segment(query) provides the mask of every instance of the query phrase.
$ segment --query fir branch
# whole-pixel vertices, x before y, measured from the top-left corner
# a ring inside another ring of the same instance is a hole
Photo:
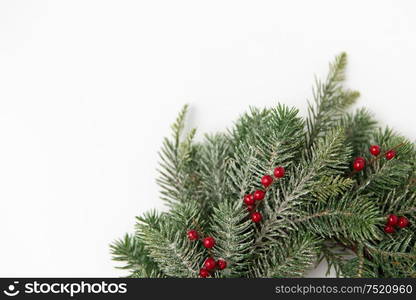
[[[347,61],[347,57],[346,53],[341,53],[330,66],[328,75],[324,83],[316,79],[316,86],[313,91],[314,105],[309,102],[308,105],[308,117],[306,121],[307,128],[306,145],[306,150],[309,151],[314,144],[318,137],[322,136],[327,132],[337,126],[337,122],[347,108],[353,104],[359,96],[359,92],[355,91],[344,90],[342,87],[342,83],[345,79],[345,69]],[[311,150],[309,154],[314,153]]]
[[[214,135],[205,135],[204,141],[199,149],[200,160],[199,164],[198,173],[201,182],[200,185],[200,191],[203,203],[203,209],[207,211],[207,217],[213,206],[225,197],[230,194],[229,186],[230,182],[227,172],[229,167],[230,149],[231,145],[228,137],[223,134],[216,134]]]
[[[255,277],[269,278],[276,277],[302,277],[305,272],[314,265],[319,251],[319,239],[312,235],[306,232],[301,232],[286,238],[284,238],[277,241],[267,253],[263,253],[255,262],[253,265],[253,273]]]
[[[228,163],[228,168],[227,175],[230,181],[230,185],[231,193],[235,195],[234,201],[237,199],[242,199],[246,193],[252,189],[255,176],[252,171],[252,167],[256,161],[253,148],[247,145],[241,145],[238,152],[236,151],[233,158],[230,159]],[[227,201],[227,197],[225,200]]]
[[[316,190],[315,186],[321,182],[323,176],[329,176],[341,173],[346,167],[345,161],[349,154],[350,149],[344,145],[344,137],[343,130],[337,129],[327,136],[319,140],[315,148],[315,152],[310,159],[305,157],[298,167],[288,176],[288,179],[280,181],[278,185],[281,191],[274,194],[272,201],[274,204],[269,204],[268,198],[266,198],[266,207],[274,208],[266,210],[265,220],[262,225],[257,234],[256,243],[256,247],[268,248],[275,237],[286,235],[286,231],[296,228],[296,223],[291,220],[299,216],[298,207],[314,192],[316,197]],[[287,224],[281,227],[282,223]]]
[[[336,176],[323,176],[320,180],[314,187],[311,193],[314,198],[318,201],[326,201],[330,198],[340,196],[349,189],[353,186],[354,182],[351,178],[345,178],[338,175]]]
[[[339,122],[339,126],[345,129],[346,141],[352,148],[352,157],[362,156],[362,154],[367,152],[369,145],[369,141],[371,141],[377,124],[373,117],[365,108],[361,108],[353,113],[349,113],[342,116]]]
[[[148,257],[148,252],[144,248],[144,246],[135,236],[126,234],[123,239],[118,239],[110,245],[111,252],[113,260],[119,262],[125,262],[125,265],[118,267],[119,269],[128,270],[131,272],[131,276],[137,276],[138,272],[146,276],[145,277],[152,275],[157,276],[155,275],[161,276],[162,274],[158,268],[157,264],[153,260]]]
[[[212,216],[213,224],[210,230],[215,233],[214,237],[216,238],[217,244],[213,251],[215,257],[224,259],[227,263],[227,269],[220,274],[229,277],[245,277],[249,264],[249,259],[252,254],[252,246],[254,242],[253,231],[250,220],[247,220],[247,213],[245,208],[242,208],[241,204],[237,202],[231,203],[224,202],[217,205],[219,206],[215,208]]]
[[[236,149],[236,155],[229,174],[231,178],[235,177],[234,183],[240,190],[236,193],[241,200],[244,194],[256,188],[259,188],[259,182],[262,175],[273,172],[273,168],[279,165],[290,167],[298,158],[301,152],[301,147],[303,139],[303,121],[297,116],[298,111],[294,109],[290,109],[282,105],[278,105],[277,107],[267,113],[263,111],[260,113],[257,111],[252,112],[252,117],[259,117],[263,119],[266,125],[264,133],[268,136],[268,140],[262,140],[259,132],[252,132],[246,127],[241,124],[249,125],[257,122],[247,122],[251,119],[246,115],[241,119],[234,132],[234,140],[244,136],[244,140]],[[269,214],[267,224],[263,225],[256,239],[256,243],[257,247],[264,246],[263,239],[273,239],[277,232],[277,236],[284,234],[283,229],[276,225],[281,222],[276,218],[279,214],[283,215],[283,208],[281,211],[275,210],[276,205],[270,204]],[[276,196],[272,202],[280,202],[280,197]],[[295,205],[295,201],[289,200],[286,202]],[[247,189],[241,190],[242,186]]]
[[[389,129],[387,128],[383,131],[378,131],[374,138],[375,142],[386,151],[393,149],[397,152],[395,160],[385,160],[382,154],[375,158],[367,158],[367,166],[364,171],[356,176],[358,184],[356,189],[358,193],[362,193],[373,194],[380,198],[384,198],[385,194],[407,182],[409,177],[412,172],[412,168],[408,158],[412,153],[413,149],[413,145],[404,138],[396,135]]]
[[[199,230],[203,232],[207,224],[208,220],[205,219],[205,214],[201,210],[199,204],[192,201],[188,203],[179,203],[174,205],[171,209],[166,215],[166,217],[171,224],[171,225],[175,227],[177,231],[182,231],[185,237],[186,232],[196,226],[197,226]]]
[[[263,137],[263,133],[259,132],[256,132],[257,138],[256,136],[255,151],[258,156],[258,165],[256,171],[259,172],[257,180],[259,181],[264,174],[272,174],[275,167],[278,166],[283,166],[287,169],[298,160],[301,152],[304,132],[303,130],[304,124],[303,120],[298,116],[299,112],[297,109],[288,107],[284,105],[278,104],[275,108],[271,109],[266,124],[271,133],[266,141]]]
[[[377,207],[371,199],[366,199],[362,197],[352,196],[346,193],[342,198],[334,197],[325,202],[309,203],[302,208],[304,216],[293,221],[298,224],[322,237],[329,238],[335,237],[338,238],[346,238],[354,241],[379,240],[381,234],[378,226],[382,218]]]
[[[382,277],[391,277],[395,278],[404,277],[414,277],[416,273],[416,246],[414,230],[410,229],[411,230],[405,230],[399,235],[388,237],[378,244],[370,243],[366,243],[366,249],[371,257],[373,262],[379,266]]]
[[[179,202],[184,202],[196,196],[197,182],[194,159],[196,147],[193,143],[193,139],[195,135],[196,130],[192,128],[182,141],[182,137],[185,124],[185,117],[188,109],[188,105],[185,105],[172,127],[172,139],[165,138],[163,144],[161,151],[159,153],[160,162],[158,171],[159,173],[158,183],[161,188],[162,199],[169,205]]]
[[[384,258],[397,258],[408,259],[414,261],[416,260],[416,245],[414,233],[415,232],[409,231],[408,232],[399,236],[386,238],[386,239],[378,244],[367,242],[365,247],[368,249],[369,253],[376,257],[378,256]]]
[[[232,179],[235,186],[235,195],[242,196],[251,189],[258,188],[260,179],[265,174],[272,174],[275,167],[280,166],[289,167],[299,159],[302,148],[304,123],[298,115],[298,110],[280,104],[274,108],[269,110],[261,110],[251,109],[250,114],[245,114],[240,118],[231,134],[231,140],[234,145],[234,155],[230,162],[230,170],[229,175]],[[244,190],[240,187],[244,186]]]
[[[146,224],[139,223],[137,226],[138,228],[138,235],[145,245],[145,249],[149,252],[149,256],[158,263],[158,265],[164,274],[171,277],[184,277],[189,278],[198,276],[199,268],[202,263],[202,251],[197,243],[192,243],[186,239],[186,232],[184,229],[177,231],[178,225],[177,220],[167,218],[161,220],[158,225],[153,227]],[[185,224],[187,220],[181,220],[179,224]]]
[[[416,192],[410,190],[406,188],[402,190],[395,189],[388,193],[384,199],[380,199],[380,204],[382,211],[386,214],[393,212],[398,215],[406,215],[410,217],[416,217]]]
[[[136,271],[129,276],[127,277],[130,278],[169,278],[163,274],[164,273],[153,271],[148,272],[144,269],[140,269]]]
[[[342,269],[342,273],[344,277],[351,278],[366,278],[379,277],[379,275],[377,271],[377,265],[372,262],[372,261],[367,259],[363,256],[359,256],[349,260],[343,265]]]

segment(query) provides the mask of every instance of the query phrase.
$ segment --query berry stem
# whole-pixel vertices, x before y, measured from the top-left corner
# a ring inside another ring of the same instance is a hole
[[[194,226],[194,227],[197,231],[199,234],[199,238],[201,241],[204,237],[205,239],[205,235],[202,229],[199,225],[195,220],[194,218],[192,221],[192,222]]]

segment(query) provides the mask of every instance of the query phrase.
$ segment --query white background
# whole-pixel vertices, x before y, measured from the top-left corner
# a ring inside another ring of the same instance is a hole
[[[0,5],[0,276],[121,276],[110,259],[108,243],[133,229],[134,217],[149,209],[162,207],[155,181],[158,149],[178,111],[185,102],[191,105],[190,124],[198,127],[200,132],[223,130],[232,125],[233,120],[251,105],[272,106],[278,101],[299,107],[304,114],[315,74],[321,77],[326,74],[328,61],[343,50],[349,54],[348,85],[362,91],[360,104],[369,107],[379,119],[410,137],[415,139],[415,104],[416,34],[415,1],[258,1],[6,1],[2,0]],[[318,269],[313,275],[323,276]]]

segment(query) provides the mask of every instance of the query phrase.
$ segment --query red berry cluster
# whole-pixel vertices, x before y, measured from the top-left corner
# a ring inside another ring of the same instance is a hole
[[[262,216],[260,212],[255,211],[257,205],[260,201],[264,199],[266,192],[269,187],[274,181],[273,177],[269,175],[264,175],[261,179],[261,184],[265,187],[266,191],[261,189],[255,191],[254,193],[245,195],[243,201],[246,206],[247,206],[247,210],[251,213],[251,219],[254,223],[258,223],[262,220]],[[275,168],[273,174],[276,179],[284,177],[285,172],[285,168],[280,166]]]
[[[201,268],[199,273],[200,277],[205,278],[210,276],[212,272],[214,272],[216,269],[221,270],[225,269],[227,267],[227,263],[226,261],[222,259],[218,259],[217,261],[213,258],[211,257],[209,257],[205,260],[203,268]]]
[[[205,278],[211,275],[212,272],[216,270],[216,269],[221,270],[225,269],[227,267],[227,263],[226,261],[222,259],[218,259],[216,262],[214,258],[210,257],[209,257],[205,260],[203,268],[202,266],[199,273],[200,277]],[[205,248],[210,249],[214,247],[215,245],[215,240],[214,238],[210,236],[203,238],[200,239],[198,233],[196,230],[189,230],[187,233],[188,239],[192,241],[199,240],[199,238]]]
[[[213,248],[215,244],[215,240],[213,237],[209,236],[202,239],[201,240],[205,248],[209,249]],[[188,239],[192,241],[198,240],[199,239],[199,235],[197,231],[195,230],[189,230],[187,233]]]
[[[395,227],[402,228],[409,226],[409,220],[405,217],[404,216],[398,217],[398,216],[394,214],[390,214],[387,219],[385,227],[384,226],[384,231],[389,234],[391,234],[395,232]]]
[[[355,171],[359,171],[363,170],[366,164],[366,161],[364,157],[356,157],[353,163],[353,167]],[[377,156],[380,154],[381,150],[380,151],[380,146],[376,145],[372,145],[369,147],[369,151],[373,156]],[[393,159],[396,155],[396,151],[392,149],[393,150],[389,150],[385,153],[385,157],[388,161],[389,160]]]

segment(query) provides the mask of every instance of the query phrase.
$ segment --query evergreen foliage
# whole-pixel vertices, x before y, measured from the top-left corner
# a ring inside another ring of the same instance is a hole
[[[110,248],[115,261],[125,263],[121,268],[130,271],[130,277],[199,277],[199,271],[208,257],[226,260],[227,268],[212,272],[212,277],[300,277],[324,258],[339,277],[416,277],[416,151],[413,143],[388,128],[381,128],[366,109],[350,110],[360,93],[343,88],[347,58],[344,52],[330,64],[329,73],[325,80],[317,80],[306,118],[301,117],[297,109],[280,104],[271,108],[252,108],[240,117],[227,132],[207,135],[198,143],[194,141],[195,128],[185,132],[186,105],[172,126],[172,137],[164,139],[161,151],[158,182],[168,211],[161,213],[153,211],[137,218],[136,232],[114,242]],[[260,180],[266,174],[272,175],[276,166],[283,166],[286,174],[265,189],[266,195],[256,209],[262,214],[262,221],[254,224],[242,200],[245,195],[264,188]],[[404,215],[411,224],[390,234],[383,231],[388,214]],[[212,249],[205,249],[201,242],[188,240],[187,231],[197,230],[201,238],[211,236],[217,242]],[[352,163],[357,156],[366,158],[366,166],[361,172],[352,169]],[[368,152],[369,145],[379,145],[383,152],[374,157]],[[389,161],[383,156],[387,150],[394,150],[397,155]]]

